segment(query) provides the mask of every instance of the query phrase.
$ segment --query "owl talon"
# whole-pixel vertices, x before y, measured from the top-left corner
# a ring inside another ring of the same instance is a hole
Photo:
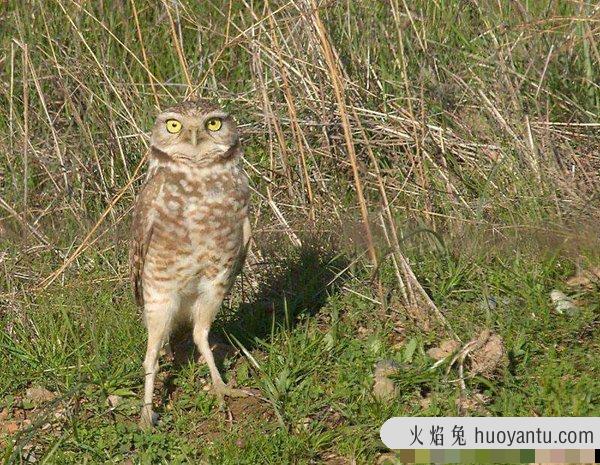
[[[153,412],[151,406],[146,406],[142,407],[139,424],[140,427],[145,430],[149,430],[156,426],[158,422],[159,417],[157,413]]]
[[[224,397],[240,398],[247,397],[251,394],[244,390],[230,387],[223,383],[221,384],[216,384],[213,389],[220,403],[224,403]]]

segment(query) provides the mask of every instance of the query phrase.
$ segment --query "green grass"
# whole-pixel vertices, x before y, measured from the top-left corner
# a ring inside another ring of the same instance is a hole
[[[288,324],[282,302],[273,301],[276,313],[269,315],[254,304],[254,312],[243,319],[256,323],[252,331],[242,332],[235,317],[237,309],[218,326],[218,331],[244,338],[251,357],[238,357],[226,364],[226,377],[245,387],[259,388],[265,402],[232,402],[233,423],[229,422],[199,381],[209,377],[205,365],[162,366],[161,380],[170,379],[170,394],[165,394],[165,384],[160,382],[156,397],[162,399],[160,424],[152,433],[142,432],[136,425],[142,381],[140,364],[144,348],[144,330],[126,284],[107,282],[111,274],[94,273],[90,278],[98,283],[75,279],[68,286],[39,294],[30,304],[25,321],[11,321],[11,313],[4,316],[1,344],[10,361],[0,368],[4,402],[9,402],[29,384],[42,385],[60,394],[60,400],[38,413],[64,411],[66,416],[48,435],[33,425],[19,433],[15,455],[23,444],[34,443],[50,463],[117,462],[130,458],[136,463],[193,463],[203,459],[208,463],[323,463],[330,457],[352,458],[361,463],[372,463],[383,447],[378,438],[379,426],[390,416],[432,415],[456,415],[458,392],[455,368],[445,375],[446,365],[432,370],[433,361],[425,352],[440,339],[440,327],[425,333],[413,320],[392,311],[383,314],[380,306],[346,291],[325,289],[326,296],[314,307],[303,304],[315,296],[293,280],[281,280],[281,300],[287,294]],[[581,295],[581,313],[576,316],[556,315],[547,298],[553,288],[564,288],[565,279],[573,272],[573,263],[560,252],[536,254],[536,243],[515,246],[516,259],[507,263],[504,250],[485,252],[466,258],[454,258],[447,254],[413,256],[427,265],[419,272],[437,302],[441,303],[454,330],[466,342],[485,326],[502,336],[511,362],[492,379],[476,378],[468,381],[468,390],[488,396],[487,414],[505,416],[595,416],[599,415],[598,340],[594,335],[600,303],[597,290]],[[395,360],[403,366],[396,379],[400,394],[395,402],[380,402],[372,397],[373,367],[381,359]],[[361,274],[351,277],[342,275],[344,285],[375,299]],[[484,294],[496,297],[499,306],[488,312],[481,304]],[[106,400],[110,394],[122,395],[124,401],[111,411]],[[329,273],[329,263],[313,264],[311,271]],[[245,304],[243,312],[251,312],[252,304]],[[420,404],[427,397],[427,407]]]
[[[600,74],[598,10],[594,2],[520,0],[511,2],[439,0],[320,2],[319,13],[337,55],[378,265],[370,262],[338,106],[308,2],[163,2],[112,0],[89,2],[7,1],[0,12],[0,398],[0,461],[24,464],[30,455],[40,463],[371,464],[387,452],[379,437],[379,427],[392,415],[596,416],[600,414],[599,284],[570,288],[568,278],[599,266],[598,225]],[[156,109],[186,97],[186,70],[199,95],[219,101],[241,123],[247,171],[251,179],[254,241],[250,262],[213,330],[240,350],[222,367],[226,379],[259,391],[261,399],[231,401],[229,414],[221,412],[205,387],[210,377],[204,364],[163,362],[155,393],[161,423],[150,433],[137,429],[146,333],[127,280],[127,244],[130,209],[145,169],[126,187],[143,153]],[[486,329],[502,337],[506,357],[492,374],[468,376],[462,394],[457,366],[438,365],[426,352],[451,337],[465,344]],[[422,301],[413,306],[402,295],[390,243],[392,227],[419,282],[448,322],[446,328]],[[383,359],[399,363],[394,401],[379,401],[373,396],[374,368]],[[577,315],[557,314],[548,295],[557,288],[578,301]],[[25,395],[31,386],[42,386],[57,394],[49,404],[35,405]],[[82,243],[83,251],[48,287],[46,281]],[[87,242],[83,240],[105,211],[107,215]],[[173,34],[178,37],[186,63],[177,56]],[[107,399],[115,394],[123,399],[112,409]],[[134,6],[140,22],[141,42],[134,21]]]

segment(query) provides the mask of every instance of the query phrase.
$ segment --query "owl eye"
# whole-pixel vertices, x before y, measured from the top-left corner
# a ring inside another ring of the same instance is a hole
[[[221,129],[222,125],[222,120],[219,118],[214,117],[216,118],[210,118],[206,123],[206,128],[210,131],[217,131]]]
[[[180,132],[182,128],[182,125],[180,121],[174,119],[170,119],[166,121],[166,128],[169,133],[175,134]]]

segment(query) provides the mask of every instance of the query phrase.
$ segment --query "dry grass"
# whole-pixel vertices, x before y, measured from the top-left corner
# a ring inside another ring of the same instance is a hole
[[[83,277],[92,269],[104,269],[115,283],[125,283],[127,226],[133,198],[144,173],[147,133],[157,109],[194,94],[217,100],[235,115],[243,131],[246,167],[253,190],[253,221],[259,245],[274,239],[298,248],[316,236],[331,237],[350,259],[344,271],[361,270],[374,291],[369,299],[384,310],[392,295],[404,309],[418,308],[445,325],[450,336],[460,338],[415,270],[406,249],[408,230],[425,231],[426,243],[436,244],[436,236],[469,234],[473,229],[507,241],[515,231],[532,231],[550,238],[589,234],[598,218],[600,75],[600,6],[591,1],[524,2],[399,0],[381,2],[287,1],[242,2],[33,0],[4,2],[0,15],[0,262],[3,268],[0,283],[0,314],[22,319],[32,296]],[[246,275],[254,292],[272,268],[266,250],[255,246]],[[386,290],[381,283],[381,270],[391,270],[395,284]]]
[[[159,107],[191,93],[222,100],[240,117],[248,147],[248,170],[254,180],[257,225],[273,219],[294,240],[289,224],[331,215],[342,222],[348,208],[346,183],[351,182],[365,233],[368,256],[376,268],[378,259],[369,221],[382,224],[401,279],[417,284],[400,249],[395,223],[398,214],[431,224],[481,221],[490,223],[507,221],[516,201],[526,204],[522,215],[542,219],[575,216],[595,195],[598,161],[596,112],[598,88],[593,63],[597,59],[598,7],[563,3],[548,11],[487,5],[471,5],[484,20],[503,18],[507,24],[476,30],[463,50],[439,41],[443,11],[421,3],[390,2],[391,15],[384,15],[385,6],[302,3],[266,3],[258,10],[249,3],[219,10],[215,4],[200,12],[192,4],[178,1],[139,7],[134,1],[93,4],[82,2],[34,3],[5,10],[3,112],[3,206],[6,227],[21,229],[38,253],[52,247],[66,217],[73,225],[57,249],[73,248],[56,270],[39,280],[37,286],[45,286],[67,269],[96,239],[125,218],[146,140],[144,132],[152,118],[152,103]],[[559,71],[563,60],[587,73],[579,83],[585,98],[555,81],[570,78]],[[40,227],[52,231],[48,240],[39,231]],[[459,14],[462,7],[454,4],[451,14]],[[133,17],[135,28],[130,29],[127,17]],[[477,41],[494,46],[484,50]]]

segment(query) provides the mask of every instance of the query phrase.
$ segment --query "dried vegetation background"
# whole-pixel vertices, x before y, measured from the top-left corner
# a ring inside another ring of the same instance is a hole
[[[89,301],[120,305],[127,300],[127,238],[132,201],[144,177],[148,130],[158,110],[192,95],[217,100],[237,118],[243,134],[246,167],[253,191],[254,244],[245,275],[234,298],[273,312],[272,298],[284,285],[274,277],[284,268],[295,285],[295,303],[312,316],[325,302],[334,290],[374,306],[380,318],[393,326],[391,347],[403,347],[405,359],[426,352],[406,328],[412,324],[436,361],[458,368],[458,412],[487,412],[480,389],[469,392],[468,378],[487,373],[493,378],[520,352],[522,342],[506,341],[487,326],[462,328],[465,314],[447,321],[458,282],[439,286],[447,271],[434,268],[449,257],[473,257],[494,249],[502,257],[511,256],[525,237],[543,252],[561,249],[578,278],[586,274],[582,250],[597,250],[600,154],[600,6],[591,0],[517,0],[509,2],[487,0],[277,1],[8,0],[0,3],[0,313],[3,347],[25,363],[31,355],[20,347],[23,340],[40,338],[33,314],[49,306],[46,296],[58,292],[67,298],[58,306],[69,321],[68,294],[82,287],[118,289],[117,297],[89,290]],[[23,391],[44,372],[36,367],[34,376],[25,370],[0,386],[0,396]],[[373,459],[374,449],[357,452],[349,446],[317,457],[354,457]],[[370,340],[372,330],[357,322],[357,340]],[[482,296],[495,306],[512,305],[510,298]],[[597,307],[583,331],[597,332]],[[382,398],[398,396],[397,386],[387,378],[379,384],[393,386]],[[446,258],[415,259],[439,248]],[[269,334],[270,322],[254,329],[261,338]],[[333,325],[335,317],[321,314],[318,325]],[[305,261],[290,267],[288,258],[296,253]],[[432,397],[423,392],[421,406],[429,408]],[[456,265],[456,277],[468,268]],[[280,424],[289,419],[277,410]],[[306,263],[318,270],[307,274]]]

